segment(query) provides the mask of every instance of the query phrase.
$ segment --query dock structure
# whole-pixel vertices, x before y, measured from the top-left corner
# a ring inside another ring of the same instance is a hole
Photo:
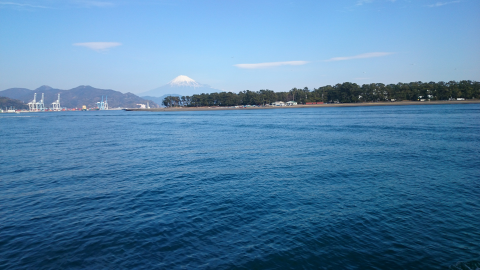
[[[58,99],[54,102],[52,104],[52,110],[55,111],[61,111],[60,102],[60,94],[58,94]]]
[[[40,101],[37,102],[36,97],[36,93],[34,93],[34,97],[33,101],[32,101],[28,103],[29,109],[29,111],[45,111],[44,100],[44,93],[42,93],[42,97]]]
[[[107,96],[105,96],[105,100],[104,102],[103,97],[102,95],[102,100],[101,102],[97,102],[97,106],[99,110],[108,110],[108,105]]]
[[[33,101],[32,101],[28,103],[29,109],[29,111],[36,111],[36,103],[37,105],[36,98],[36,94],[35,92],[34,97]]]
[[[44,93],[42,93],[42,97],[40,101],[37,104],[37,111],[45,111],[44,100]]]

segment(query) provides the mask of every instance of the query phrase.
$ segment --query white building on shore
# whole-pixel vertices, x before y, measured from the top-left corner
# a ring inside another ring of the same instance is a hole
[[[289,101],[285,104],[288,106],[295,106],[299,104],[295,101]]]

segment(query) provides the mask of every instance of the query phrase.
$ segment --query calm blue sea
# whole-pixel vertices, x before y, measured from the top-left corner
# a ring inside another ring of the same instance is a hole
[[[465,105],[407,106],[184,112],[136,112],[114,111],[0,114],[0,269],[318,269],[475,269],[480,267],[480,104]]]

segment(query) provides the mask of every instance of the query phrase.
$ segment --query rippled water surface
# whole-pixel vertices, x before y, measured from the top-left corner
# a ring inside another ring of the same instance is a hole
[[[463,105],[413,106],[190,112],[135,112],[113,111],[12,114],[0,114],[0,269],[114,268],[211,269],[239,268],[254,269],[316,268],[337,269],[379,269],[480,268],[480,104]]]

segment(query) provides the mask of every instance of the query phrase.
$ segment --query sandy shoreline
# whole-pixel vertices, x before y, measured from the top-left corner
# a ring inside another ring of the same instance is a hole
[[[431,105],[454,104],[469,104],[480,103],[480,100],[474,99],[475,100],[455,101],[428,101],[424,102],[416,101],[385,102],[365,103],[349,103],[331,104],[309,105],[285,106],[254,107],[247,107],[245,108],[241,107],[237,108],[219,107],[183,107],[165,108],[143,109],[124,109],[127,111],[143,111],[158,112],[163,111],[167,112],[190,111],[205,111],[228,110],[248,110],[271,109],[284,109],[307,108],[312,108],[335,107],[349,107],[372,106],[393,106],[416,105]]]

